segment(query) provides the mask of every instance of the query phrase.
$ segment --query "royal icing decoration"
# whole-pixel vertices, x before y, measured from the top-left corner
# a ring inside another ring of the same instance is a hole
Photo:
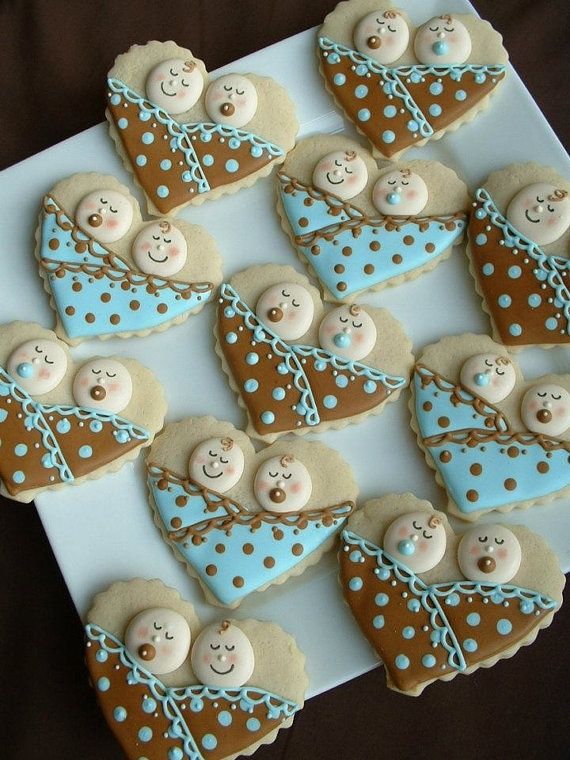
[[[260,435],[265,436],[314,427],[320,423],[342,419],[369,411],[387,400],[392,393],[406,385],[406,379],[382,371],[343,357],[341,353],[321,348],[285,343],[274,330],[272,322],[254,313],[230,284],[226,283],[221,286],[218,314],[219,345],[249,414],[253,428]]]
[[[304,509],[312,494],[312,482],[309,472],[303,463],[294,457],[286,455],[272,457],[263,463],[257,471],[254,482],[254,495],[260,506],[266,511],[276,513],[284,513],[297,512]]]
[[[459,550],[460,563],[466,551],[469,555],[466,578],[453,578],[429,584],[410,565],[408,558],[395,555],[366,538],[348,529],[343,530],[339,555],[341,584],[345,598],[362,631],[379,656],[387,671],[388,685],[400,691],[417,695],[432,681],[468,671],[513,651],[531,639],[558,607],[558,603],[548,595],[501,581],[501,576],[511,570],[516,575],[515,560],[517,540],[513,535],[505,554],[504,564],[496,578],[472,579],[470,573],[478,557],[495,555],[477,550],[477,555],[471,552],[472,540],[478,541],[478,534],[488,542],[496,536],[507,544],[507,529],[485,526],[484,531],[478,526],[462,539]],[[438,513],[423,511],[423,521],[446,519]]]
[[[514,388],[516,381],[516,375],[513,363],[508,357],[497,354],[489,353],[485,354],[478,354],[468,358],[462,366],[460,374],[460,382],[465,388],[489,403],[495,404],[506,398]]]
[[[404,514],[391,523],[384,537],[383,546],[384,551],[405,564],[415,573],[422,573],[432,569],[440,562],[444,555],[446,547],[446,534],[442,522],[437,516],[422,512],[414,512]]]
[[[328,313],[319,326],[319,340],[323,348],[347,360],[358,361],[365,358],[373,349],[377,340],[377,331],[375,323],[366,311],[356,304],[348,306],[340,306]]]
[[[125,646],[132,658],[140,665],[154,675],[164,675],[172,672],[179,668],[187,658],[190,649],[191,637],[190,628],[186,619],[174,610],[159,607],[146,609],[136,615],[130,622],[125,633]]]
[[[204,487],[214,489],[220,493],[224,493],[238,483],[244,471],[244,452],[231,437],[211,438],[199,444],[192,452],[189,462],[189,474],[191,479]]]
[[[537,242],[526,235],[501,214],[488,191],[481,187],[477,192],[469,223],[470,255],[477,283],[493,322],[499,340],[507,346],[520,346],[540,344],[570,344],[570,295],[567,282],[570,262],[566,257],[546,254]],[[539,217],[531,208],[529,217],[544,220],[534,226],[549,230],[548,217],[551,213],[545,205]],[[565,207],[569,202],[565,195],[560,200],[546,203],[555,209]],[[557,232],[563,229],[556,222],[553,226]],[[556,210],[551,218],[556,218]]]
[[[314,305],[312,297],[305,287],[297,283],[283,283],[269,287],[259,298],[256,307],[256,314],[260,320],[269,324],[276,335],[285,340],[296,340],[302,337],[309,329],[314,317]]]
[[[520,543],[512,531],[501,525],[481,525],[466,531],[461,538],[458,549],[458,562],[462,573],[468,580],[486,583],[509,583],[517,573],[521,564],[522,556]]]
[[[379,10],[368,14],[359,21],[354,30],[354,43],[356,50],[364,54],[380,64],[387,64],[392,63],[402,56],[406,49],[410,38],[409,27],[400,13],[396,11],[385,11]]]
[[[447,251],[461,240],[466,224],[466,215],[462,212],[441,216],[408,216],[413,212],[421,212],[427,202],[427,189],[424,181],[418,175],[407,170],[393,170],[383,175],[374,186],[373,200],[381,215],[371,217],[355,206],[346,203],[335,190],[326,191],[304,183],[281,170],[277,175],[280,200],[297,252],[308,264],[335,300],[343,300],[358,292],[382,284],[437,261]]]
[[[344,201],[351,199],[360,193],[365,187],[368,181],[368,170],[362,158],[354,151],[335,151],[326,155],[316,164],[312,178],[314,186],[325,193],[331,193]]]
[[[219,78],[209,86],[205,96],[205,107],[209,117],[214,121],[229,126],[239,128],[244,126],[254,118],[258,105],[258,96],[254,84],[246,77],[235,74],[229,74]]]
[[[75,210],[75,217],[77,225],[99,242],[106,244],[115,242],[122,238],[127,233],[131,226],[133,218],[133,208],[129,200],[120,192],[111,190],[101,189],[92,192],[82,198]]]
[[[443,15],[431,19],[423,24],[417,31],[414,41],[414,51],[420,63],[430,65],[463,64],[470,56],[472,47],[470,35],[463,23],[450,15]]]
[[[58,316],[65,334],[72,340],[98,336],[147,331],[195,311],[208,301],[212,294],[214,286],[212,282],[187,282],[165,279],[186,258],[186,241],[181,242],[182,235],[168,222],[158,222],[144,227],[134,241],[133,252],[135,261],[142,271],[137,271],[123,259],[98,241],[88,225],[81,224],[64,210],[51,195],[44,197],[39,246],[40,266],[50,289]],[[121,196],[132,212],[132,208],[125,196]]]
[[[66,373],[68,364],[67,355],[62,346],[54,341],[43,339],[35,339],[20,344],[10,355],[7,362],[7,370],[25,392],[35,396],[44,395],[55,389],[59,385]]]
[[[549,436],[555,436],[564,434],[570,426],[570,393],[562,386],[550,383],[541,383],[530,388],[524,396],[521,407],[521,418],[526,427],[532,432]]]
[[[522,189],[513,197],[507,209],[506,216],[509,223],[525,237],[540,245],[550,244],[558,240],[570,226],[570,198],[567,191],[557,188],[553,185],[541,181],[527,186]]]
[[[227,688],[238,689],[245,685],[253,674],[255,663],[254,651],[251,643],[243,631],[229,621],[225,620],[220,623],[209,625],[201,631],[192,648],[191,660],[193,669],[199,681],[208,685]]]
[[[132,380],[130,374],[124,365],[113,359],[100,358],[88,362],[81,367],[74,378],[73,387],[73,395],[76,402],[79,406],[116,414],[121,412],[127,407],[131,400],[133,392]]]
[[[450,496],[460,513],[466,516],[485,511],[541,500],[570,486],[570,442],[551,437],[548,427],[556,412],[556,423],[563,420],[565,430],[570,424],[570,393],[556,386],[558,399],[537,396],[536,389],[544,394],[546,386],[540,385],[528,391],[522,405],[523,422],[527,423],[534,414],[533,426],[527,425],[529,431],[514,430],[505,415],[488,401],[484,394],[489,392],[489,386],[474,384],[469,390],[462,384],[456,384],[423,364],[417,363],[413,378],[414,408],[422,446],[429,454]],[[483,388],[483,394],[476,393],[474,388]],[[538,402],[546,402],[551,408],[544,407]]]
[[[150,71],[146,81],[146,92],[149,100],[154,102],[158,107],[174,115],[183,113],[191,108],[198,101],[204,86],[203,78],[195,62],[191,60],[169,59],[158,64]]]

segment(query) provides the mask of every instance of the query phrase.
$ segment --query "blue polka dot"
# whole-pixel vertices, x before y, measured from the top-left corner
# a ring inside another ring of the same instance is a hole
[[[478,626],[480,622],[481,619],[479,614],[477,613],[471,613],[469,614],[468,614],[466,619],[468,624],[469,625],[473,627]]]
[[[556,319],[553,316],[545,320],[545,325],[546,329],[551,330],[551,331],[556,329],[558,324]]]
[[[383,142],[389,144],[395,141],[395,134],[392,130],[387,130],[383,132],[382,137]]]
[[[230,712],[226,710],[224,710],[219,713],[217,717],[218,721],[222,726],[226,727],[232,724],[232,716]]]
[[[400,653],[395,659],[395,664],[398,669],[403,670],[408,669],[410,662],[408,657]]]
[[[429,112],[431,116],[436,117],[440,116],[442,112],[442,109],[440,105],[434,103],[429,106]]]
[[[437,82],[433,82],[429,87],[429,91],[432,95],[437,96],[441,94],[443,90],[443,86],[441,83]]]
[[[463,649],[467,652],[472,653],[478,650],[478,646],[477,642],[473,639],[469,638],[463,642]]]
[[[250,155],[251,153],[252,157],[257,158],[261,157],[263,153],[263,149],[259,146],[255,145],[253,146],[252,146],[250,150]]]
[[[419,600],[415,599],[412,599],[408,601],[407,606],[410,611],[415,613],[419,612],[421,606]]]
[[[403,638],[408,639],[408,640],[414,638],[415,634],[415,629],[411,626],[407,626],[402,630],[402,634]]]
[[[200,138],[202,142],[207,143],[211,141],[212,137],[213,136],[209,133],[207,132],[203,132],[200,134]]]
[[[113,94],[110,99],[110,103],[115,106],[119,105],[121,101],[121,98],[119,94]]]
[[[213,734],[209,734],[209,733],[204,735],[201,741],[202,746],[207,750],[214,750],[217,746],[217,740]]]
[[[228,306],[224,308],[224,316],[229,319],[233,318],[235,315],[235,311],[232,307]]]
[[[63,419],[57,422],[56,429],[58,433],[63,434],[68,433],[71,428],[71,424],[68,419]]]
[[[493,274],[494,272],[494,265],[490,263],[485,263],[482,269],[484,275],[489,276]]]
[[[328,409],[334,409],[337,405],[337,400],[336,396],[332,395],[326,395],[323,399],[323,405]]]
[[[151,132],[144,132],[142,136],[142,142],[147,145],[152,144],[154,140],[154,134]]]
[[[451,593],[446,597],[445,602],[448,606],[458,606],[460,602],[460,598],[458,594],[454,592],[452,593]]]
[[[382,89],[385,94],[392,94],[392,83],[390,82],[385,82]]]
[[[302,404],[300,403],[296,405],[296,413],[302,416],[306,415],[307,411],[306,407]]]
[[[329,64],[336,64],[340,61],[339,55],[335,53],[332,53],[328,55],[327,59],[326,59]]]
[[[385,107],[383,113],[386,118],[392,118],[396,116],[397,112],[397,110],[395,106],[391,105]]]
[[[160,166],[161,170],[166,171],[170,170],[172,166],[172,162],[168,159],[164,159],[160,162]]]
[[[103,649],[99,649],[96,654],[96,658],[99,663],[103,663],[107,661],[108,657],[108,655],[107,651]]]
[[[275,416],[273,412],[269,411],[263,411],[260,417],[262,422],[267,425],[272,424],[275,420]]]
[[[531,308],[536,308],[541,305],[542,300],[539,294],[531,294],[528,298],[528,303]]]
[[[475,241],[477,245],[481,246],[486,244],[487,242],[487,237],[485,234],[481,233],[476,236]]]
[[[136,163],[139,167],[143,167],[146,165],[147,161],[147,157],[143,154],[139,154],[135,159]]]
[[[326,362],[321,361],[317,361],[316,360],[314,366],[315,370],[320,372],[325,370],[327,366]]]
[[[150,714],[156,710],[157,706],[157,702],[152,698],[146,698],[148,699],[143,699],[142,708],[145,713]]]
[[[139,740],[145,743],[149,742],[152,738],[153,732],[151,728],[147,726],[143,726],[138,732],[138,736]]]
[[[280,387],[276,387],[272,392],[272,398],[277,401],[281,401],[285,398],[286,394],[286,390]]]
[[[7,411],[2,409],[0,409],[0,423],[3,423],[6,419],[8,415]],[[3,390],[3,388],[0,388],[0,390]],[[1,392],[0,395],[2,395]]]
[[[338,73],[334,75],[333,81],[335,85],[340,86],[344,85],[346,81],[346,77],[343,73]]]
[[[509,326],[509,332],[512,336],[517,337],[521,335],[522,333],[522,329],[521,325],[517,323],[514,323]]]
[[[466,100],[467,96],[467,94],[464,90],[460,89],[461,90],[456,91],[455,96],[454,96],[456,100],[461,102]]]
[[[21,457],[25,456],[28,450],[28,447],[24,444],[17,444],[14,449],[14,452],[16,456]]]
[[[382,615],[378,615],[374,617],[372,622],[374,627],[378,630],[382,629],[384,627],[385,621],[384,616]]]
[[[435,630],[430,633],[430,640],[434,643],[438,643],[441,641],[442,635],[440,631],[436,630]]]
[[[356,87],[354,93],[355,91],[355,97],[359,99],[362,99],[368,95],[368,87],[366,86],[361,84]]]
[[[108,678],[106,677],[102,677],[98,679],[97,684],[98,689],[103,692],[107,691],[110,687],[110,682]]]
[[[237,334],[235,332],[231,331],[227,333],[225,338],[227,343],[230,344],[234,344],[237,342],[238,338]]]
[[[174,747],[169,750],[167,756],[168,760],[183,760],[184,756],[184,752],[178,747]]]
[[[124,707],[120,706],[116,706],[113,713],[114,719],[118,722],[124,722],[126,719],[127,715],[127,711]]]
[[[213,165],[214,163],[214,157],[210,154],[205,154],[202,159],[202,163],[206,166],[209,167]]]
[[[521,601],[520,605],[520,609],[521,613],[526,614],[531,614],[534,610],[534,605],[531,601],[525,600],[526,601]]]
[[[367,66],[363,64],[359,64],[356,68],[356,74],[359,76],[364,76],[367,74],[368,70]]]
[[[182,174],[182,178],[183,182],[191,182],[194,180],[190,171],[184,171]]]
[[[92,447],[88,445],[85,445],[80,447],[78,453],[81,459],[87,459],[91,457],[93,453]]]
[[[536,270],[535,269],[534,274],[537,280],[542,281],[546,280],[547,276],[546,272],[542,270]]]
[[[515,265],[510,267],[509,268],[507,273],[508,273],[509,278],[514,279],[518,279],[521,275],[522,271],[520,267]]]
[[[51,453],[47,453],[42,456],[41,462],[43,467],[47,469],[52,468],[54,465],[53,459]]]
[[[25,480],[25,475],[23,471],[15,471],[12,477],[13,482],[17,484],[22,484]]]
[[[353,591],[358,591],[362,589],[363,583],[362,579],[359,577],[354,577],[349,581],[348,585],[350,590]]]
[[[410,77],[410,78],[412,82],[416,84],[420,82],[421,80],[421,75],[417,72],[413,71]]]
[[[288,374],[289,371],[286,364],[284,363],[280,363],[277,368],[278,373],[282,375]]]
[[[244,390],[248,393],[253,393],[257,391],[259,386],[259,384],[257,380],[252,378],[247,380],[244,383]]]
[[[156,190],[156,194],[161,198],[165,198],[169,195],[169,191],[168,187],[164,185],[159,185]]]
[[[427,654],[422,657],[422,664],[427,668],[432,668],[434,667],[436,663],[436,659],[434,655],[430,654]]]
[[[491,597],[492,602],[497,605],[502,604],[504,600],[504,598],[502,594],[498,592],[495,592]]]
[[[375,597],[375,604],[378,606],[385,606],[389,603],[389,598],[387,594],[383,593],[378,593]]]
[[[239,148],[241,144],[240,140],[235,137],[229,138],[228,145],[231,150],[235,150]]]
[[[477,84],[483,84],[486,80],[486,76],[484,73],[480,72],[476,74],[474,79]]]
[[[259,361],[259,356],[256,352],[251,352],[246,355],[246,363],[251,366],[257,364]]]
[[[114,432],[114,435],[118,443],[123,444],[129,441],[130,439],[128,432],[125,430],[118,430]]]
[[[247,729],[252,732],[257,732],[260,728],[260,721],[256,718],[252,717],[247,720],[246,725]]]
[[[335,382],[338,388],[343,388],[347,387],[348,383],[348,378],[344,375],[339,375],[335,378]]]
[[[367,380],[364,384],[363,388],[366,394],[373,394],[377,389],[377,383],[371,380]]]
[[[96,433],[100,433],[103,428],[103,423],[99,420],[92,420],[89,425],[91,432]]]
[[[416,132],[419,130],[419,126],[418,122],[412,119],[407,122],[407,129],[411,132]]]
[[[145,111],[141,110],[140,112],[139,110],[139,119],[144,122],[149,121],[151,117],[151,113],[149,111]]]
[[[362,122],[365,122],[369,120],[371,115],[369,110],[365,108],[358,110],[357,116],[358,120]]]
[[[128,126],[128,120],[123,117],[118,120],[117,124],[120,130],[121,129],[126,129]]]
[[[511,306],[512,301],[511,297],[507,294],[502,294],[498,299],[498,303],[501,308],[507,308]]]
[[[239,163],[234,159],[229,159],[231,160],[226,161],[225,167],[227,172],[230,173],[234,173],[238,171],[239,167]]]
[[[480,220],[486,217],[486,212],[483,208],[479,208],[475,213],[476,218]]]

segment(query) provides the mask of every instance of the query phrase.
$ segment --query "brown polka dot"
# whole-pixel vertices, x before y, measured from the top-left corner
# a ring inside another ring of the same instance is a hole
[[[161,314],[165,314],[167,312],[168,308],[167,304],[163,303],[160,303],[157,307],[157,312]]]
[[[343,292],[346,290],[347,286],[345,282],[344,281],[340,281],[337,285],[337,289],[341,292]]]
[[[245,543],[242,548],[243,552],[247,555],[251,555],[252,554],[254,550],[254,546],[250,543]]]
[[[235,577],[234,577],[232,582],[235,587],[238,588],[242,588],[244,584],[244,580],[241,576],[237,576]]]
[[[374,251],[378,251],[380,248],[380,243],[377,241],[372,241],[369,246],[370,250]]]
[[[206,574],[209,576],[215,576],[217,573],[217,566],[213,564],[210,564],[206,566]]]
[[[399,254],[394,254],[392,257],[392,262],[395,264],[400,264],[402,261],[402,256]]]
[[[426,243],[425,248],[426,252],[431,253],[433,253],[435,250],[435,245],[432,243]]]
[[[79,242],[75,244],[75,249],[78,254],[83,254],[87,249],[87,244],[84,242]]]
[[[72,290],[75,292],[80,292],[82,289],[82,287],[81,283],[77,282],[74,282],[72,286]]]
[[[475,502],[478,500],[479,496],[477,491],[472,489],[468,491],[467,491],[466,495],[467,499],[471,502]]]
[[[170,522],[171,526],[175,529],[179,529],[182,525],[182,520],[178,517],[173,517]]]
[[[218,543],[215,547],[215,551],[219,554],[223,554],[225,552],[226,548],[224,544]]]
[[[110,318],[110,320],[111,324],[116,325],[118,325],[120,322],[120,316],[117,314],[112,314]]]
[[[195,535],[191,539],[193,544],[198,546],[202,544],[204,540],[201,536]]]
[[[292,551],[293,555],[298,556],[299,556],[303,553],[304,549],[301,543],[295,543],[292,547],[291,551]]]
[[[57,277],[61,279],[61,278],[65,277],[65,275],[66,273],[64,268],[58,268],[55,273]]]
[[[439,457],[441,462],[446,463],[447,463],[452,460],[452,455],[450,451],[445,450],[443,451],[442,451]]]
[[[423,403],[423,410],[427,412],[431,411],[433,407],[432,403],[428,401],[427,401]]]
[[[403,240],[404,244],[409,246],[414,244],[414,237],[410,235],[405,235],[403,238]]]
[[[449,426],[450,422],[449,418],[445,416],[442,416],[438,418],[438,425],[443,428],[445,428]]]
[[[304,205],[309,207],[313,205],[313,199],[309,197],[308,197],[304,199]]]
[[[158,489],[161,490],[167,490],[168,486],[168,481],[166,478],[162,478],[158,480],[157,485]]]
[[[449,221],[445,223],[445,226],[446,230],[451,231],[455,230],[456,225],[455,222],[451,221]]]
[[[128,280],[124,280],[121,284],[121,288],[125,291],[130,289],[130,284]]]
[[[313,245],[311,248],[311,253],[316,256],[320,254],[320,246],[316,245]]]
[[[334,268],[335,273],[340,274],[344,273],[345,269],[345,266],[341,264],[337,264]]]
[[[546,462],[540,461],[536,466],[537,471],[542,474],[547,473],[549,470],[549,464]]]
[[[364,273],[368,275],[370,275],[374,273],[375,269],[373,265],[371,264],[366,264],[364,267]]]
[[[92,324],[94,321],[95,323],[95,318],[94,314],[90,313],[87,313],[85,316],[85,321],[90,324]]]
[[[342,254],[347,257],[351,256],[352,254],[352,248],[348,246],[344,246],[342,250]]]
[[[511,446],[507,448],[507,453],[509,457],[514,458],[518,457],[519,453],[519,452],[518,448],[514,446]]]
[[[507,478],[504,482],[504,486],[506,490],[511,491],[515,490],[517,486],[517,483],[515,479],[511,478]]]
[[[284,536],[284,534],[282,530],[278,528],[274,528],[273,531],[273,535],[275,540],[282,540]]]
[[[180,507],[181,508],[186,506],[188,500],[187,496],[180,495],[176,497],[175,502],[176,506]]]
[[[299,226],[304,227],[308,226],[309,222],[307,218],[303,217],[302,216],[299,220]]]
[[[149,283],[148,285],[147,283],[146,289],[147,293],[152,294],[154,294],[155,293],[157,289],[156,286],[153,285]]]
[[[275,560],[273,557],[269,556],[265,558],[264,557],[263,563],[265,567],[269,569],[273,568],[275,564]]]
[[[111,299],[111,294],[106,292],[105,292],[101,294],[100,300],[104,303],[108,303]]]
[[[131,310],[135,311],[139,309],[140,308],[140,304],[139,301],[135,300],[132,300],[129,305]]]
[[[54,238],[55,239],[50,239],[48,245],[50,249],[56,251],[59,247],[59,242],[58,240]]]
[[[75,313],[75,308],[72,306],[67,306],[65,309],[65,313],[69,316],[73,316]]]
[[[479,463],[475,463],[470,466],[470,473],[475,476],[479,476],[482,471],[482,467]]]

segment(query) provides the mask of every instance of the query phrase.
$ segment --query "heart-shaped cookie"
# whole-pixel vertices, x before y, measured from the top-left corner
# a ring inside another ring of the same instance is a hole
[[[568,242],[570,238],[570,183],[553,169],[533,163],[509,166],[492,174],[476,192],[469,224],[469,239],[468,254],[477,289],[483,300],[483,307],[490,314],[495,339],[512,348],[538,344],[544,347],[570,344],[570,307]]]
[[[417,29],[412,29],[406,14],[396,8],[386,6],[381,10],[368,0],[351,0],[340,4],[326,18],[318,34],[318,54],[325,85],[337,104],[371,142],[375,154],[396,158],[406,150],[440,137],[471,119],[488,105],[489,97],[504,78],[508,56],[502,45],[502,37],[486,22],[473,15],[442,15],[428,20]]]
[[[248,435],[270,442],[289,431],[302,435],[315,429],[340,428],[371,413],[380,414],[386,402],[398,399],[400,390],[406,386],[412,361],[411,344],[400,325],[387,310],[346,304],[325,313],[319,294],[306,278],[291,268],[269,264],[243,270],[221,286],[215,349],[222,360],[222,365],[249,416]]]
[[[378,290],[416,277],[435,266],[450,255],[453,247],[462,241],[468,203],[467,188],[453,170],[433,161],[415,161],[398,165],[385,163],[379,168],[370,154],[357,143],[340,135],[319,135],[301,141],[288,155],[282,169],[277,173],[278,195],[277,208],[284,228],[301,259],[322,283],[327,300],[345,301],[368,289]]]
[[[112,137],[125,164],[147,196],[149,213],[156,215],[175,213],[189,203],[198,204],[251,185],[261,177],[269,174],[275,164],[282,162],[288,150],[293,147],[298,127],[294,107],[285,90],[273,80],[255,75],[227,74],[209,83],[205,65],[189,51],[171,42],[152,41],[143,46],[135,45],[126,53],[118,56],[108,76],[108,118]]]
[[[36,239],[36,253],[45,287],[57,316],[56,331],[61,338],[74,344],[85,338],[142,335],[180,323],[203,308],[221,280],[221,260],[214,241],[203,227],[166,219],[143,224],[136,199],[114,177],[96,174],[77,174],[57,183],[43,199]]]
[[[295,713],[302,708],[308,680],[304,670],[304,658],[294,639],[275,624],[253,620],[223,620],[201,629],[193,607],[181,599],[177,592],[158,581],[134,580],[116,583],[98,596],[87,616],[86,635],[86,661],[99,704],[110,727],[130,760],[139,760],[143,757],[177,760],[223,760],[251,754],[261,745],[273,742],[279,730],[291,726]]]
[[[459,535],[453,533],[445,514],[434,510],[431,504],[408,493],[389,495],[369,502],[351,518],[342,535],[342,544],[339,552],[340,580],[344,596],[360,628],[384,664],[389,687],[416,697],[434,680],[450,680],[460,673],[468,674],[480,667],[490,667],[500,659],[513,656],[519,648],[533,642],[539,630],[548,626],[561,603],[565,577],[560,571],[558,560],[543,539],[522,526],[478,525]]]
[[[489,337],[468,334],[444,338],[438,343],[425,348],[416,365],[411,385],[412,426],[428,463],[436,472],[436,480],[447,490],[449,511],[465,520],[475,520],[490,510],[506,511],[544,503],[567,494],[570,486],[570,375],[547,375],[528,382],[524,380],[520,371],[503,346],[493,342]]]
[[[152,446],[147,461],[147,483],[156,524],[178,559],[185,562],[189,573],[199,580],[208,601],[234,608],[249,594],[283,582],[291,575],[299,575],[330,549],[339,530],[353,510],[357,491],[350,469],[339,454],[316,442],[306,443],[298,440],[274,444],[256,454],[249,438],[229,424],[206,416],[168,425]]]
[[[142,448],[151,444],[155,434],[162,427],[166,406],[161,387],[151,372],[131,359],[94,357],[79,367],[73,364],[67,346],[52,332],[32,323],[14,322],[0,326],[0,492],[18,501],[29,502],[41,491],[102,476],[105,472],[118,470],[125,462],[134,459]]]

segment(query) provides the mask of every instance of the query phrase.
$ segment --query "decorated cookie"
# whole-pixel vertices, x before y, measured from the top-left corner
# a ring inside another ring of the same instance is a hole
[[[370,501],[350,518],[343,532],[339,554],[340,580],[344,597],[359,626],[385,667],[388,687],[416,697],[435,680],[450,681],[459,673],[470,674],[480,667],[490,667],[501,659],[512,657],[520,648],[533,642],[540,629],[548,627],[561,604],[565,580],[556,557],[543,539],[523,526],[477,525],[459,536],[453,532],[445,514],[435,511],[431,504],[408,493],[389,495]]]
[[[247,434],[270,443],[288,432],[303,435],[316,429],[339,428],[362,420],[369,414],[380,414],[387,402],[396,400],[402,388],[406,386],[413,359],[410,342],[399,323],[386,310],[352,304],[325,311],[318,292],[305,277],[291,268],[271,264],[243,270],[221,286],[216,331],[216,349],[229,380],[248,416]],[[295,324],[311,324],[303,335],[295,334],[294,343],[280,337],[281,324],[296,307],[279,308],[283,316],[272,314],[272,309],[258,308],[268,290],[293,292],[292,285],[309,292],[312,304],[296,299],[299,304]]]
[[[116,471],[127,461],[135,459],[142,448],[150,445],[156,433],[162,428],[166,405],[160,385],[151,372],[133,360],[120,357],[87,359],[82,365],[74,364],[66,345],[52,332],[32,323],[13,322],[0,325],[0,493],[17,501],[30,502],[39,492],[100,477],[107,472]]]
[[[449,512],[466,520],[475,520],[491,510],[503,512],[544,503],[568,494],[570,486],[570,375],[550,375],[527,381],[505,347],[494,342],[487,336],[467,334],[447,338],[425,348],[416,365],[411,385],[412,426],[429,465],[436,471],[436,481],[447,490]]]
[[[490,97],[505,77],[508,55],[502,45],[502,38],[490,25],[473,14],[459,15],[445,13],[427,20],[415,29],[405,13],[387,3],[378,4],[376,0],[350,0],[340,3],[326,18],[318,34],[318,54],[325,85],[339,107],[372,144],[374,154],[395,159],[408,149],[438,138],[469,121],[488,106]]]
[[[167,760],[230,760],[242,755],[252,755],[260,745],[273,743],[280,729],[290,727],[296,714],[303,706],[308,680],[304,670],[304,657],[292,637],[275,624],[251,619],[237,620],[222,619],[201,629],[193,606],[159,580],[134,580],[116,583],[97,596],[87,615],[86,634],[86,662],[97,698],[106,720],[129,760],[156,758]]]
[[[570,296],[568,290],[568,279],[570,275],[569,246],[570,236],[570,181],[560,176],[554,169],[532,163],[509,166],[490,175],[476,192],[469,224],[469,244],[467,249],[477,290],[483,300],[483,308],[489,314],[495,339],[512,349],[533,345],[547,347],[570,344]]]
[[[117,58],[108,76],[108,106],[106,114],[118,153],[146,195],[149,213],[154,215],[173,214],[188,204],[198,205],[206,200],[250,186],[261,177],[270,173],[274,165],[282,162],[287,152],[293,147],[298,127],[293,104],[285,90],[272,79],[252,74],[226,74],[211,82],[202,61],[174,43],[152,41],[143,46],[135,45]]]
[[[379,168],[371,154],[360,145],[342,135],[323,135],[303,139],[288,155],[282,168],[277,175],[277,208],[284,230],[288,235],[300,259],[321,282],[326,300],[345,301],[366,290],[377,290],[412,279],[433,268],[451,254],[453,246],[462,242],[469,202],[466,186],[452,170],[435,161],[414,161],[404,164],[383,162]]]
[[[353,510],[357,491],[350,468],[339,454],[319,443],[290,439],[276,443],[256,453],[248,436],[228,423],[209,417],[194,417],[168,425],[152,446],[147,461],[147,484],[155,522],[177,559],[185,563],[188,573],[199,580],[208,602],[227,607],[236,607],[249,594],[286,581],[288,577],[299,575],[331,548],[340,529]]]
[[[36,256],[39,262],[39,270],[57,318],[56,333],[64,340],[74,344],[86,338],[143,335],[180,323],[203,308],[221,280],[221,260],[214,241],[204,228],[180,220],[164,219],[143,223],[136,199],[112,176],[96,174],[77,174],[57,183],[43,198],[36,238]]]

